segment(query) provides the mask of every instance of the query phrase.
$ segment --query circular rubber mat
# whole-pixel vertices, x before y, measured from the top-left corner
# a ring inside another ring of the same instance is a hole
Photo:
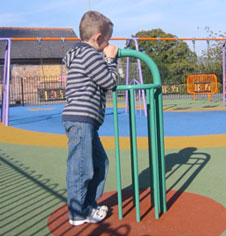
[[[158,236],[177,236],[181,235],[198,236],[204,235],[207,236],[216,236],[221,234],[226,228],[226,209],[219,203],[209,198],[196,194],[185,192],[168,191],[167,198],[168,211],[157,220],[154,218],[154,210],[150,205],[150,192],[148,188],[140,194],[141,223],[136,222],[135,209],[130,191],[123,191],[123,210],[124,218],[121,220],[118,219],[118,215],[117,196],[116,192],[109,192],[104,194],[100,201],[103,204],[110,206],[111,210],[108,217],[100,223],[96,224],[85,224],[78,226],[73,226],[68,223],[67,205],[64,205],[53,212],[48,219],[48,227],[51,233],[56,236],[62,235],[67,236],[75,235],[78,236],[97,236],[104,235],[133,236],[137,235],[141,236],[149,236],[153,235]]]

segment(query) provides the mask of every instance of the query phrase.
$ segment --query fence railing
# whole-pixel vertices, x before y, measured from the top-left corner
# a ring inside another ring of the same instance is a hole
[[[65,95],[66,79],[59,80],[59,76],[36,76],[34,77],[26,77],[22,78],[16,77],[12,77],[10,83],[10,105],[33,105],[46,104],[65,103]],[[178,99],[182,97],[185,98],[192,98],[192,96],[188,95],[187,91],[186,84],[176,84],[170,83],[172,84],[162,84],[162,90],[163,98],[168,99]],[[126,98],[125,90],[118,93],[118,100],[123,102]],[[112,103],[112,95],[111,90],[107,95],[107,102]],[[2,84],[0,84],[0,102],[2,99]],[[221,93],[221,86],[222,85],[218,84],[218,93]]]
[[[46,77],[40,76],[35,76],[37,77],[12,78],[10,82],[10,105],[23,105],[36,104],[40,104],[59,103],[64,102],[65,98],[65,91],[66,81],[60,80],[60,82],[57,76],[50,76]],[[2,90],[1,86],[0,85],[0,90]]]

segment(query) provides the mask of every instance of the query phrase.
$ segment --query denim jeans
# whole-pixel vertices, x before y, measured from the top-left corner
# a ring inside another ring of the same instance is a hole
[[[101,196],[103,192],[107,174],[109,162],[107,156],[103,147],[100,140],[97,130],[94,125],[89,123],[73,122],[68,121],[64,123],[65,132],[68,138],[68,148],[67,171],[66,175],[67,193],[67,201],[69,213],[69,218],[72,220],[77,220],[84,219],[88,215],[92,208],[97,208],[97,201]]]

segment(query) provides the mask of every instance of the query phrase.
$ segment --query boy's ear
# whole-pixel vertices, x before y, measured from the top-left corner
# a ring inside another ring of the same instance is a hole
[[[96,34],[95,39],[95,41],[99,43],[102,37],[102,35],[103,34],[100,33]]]

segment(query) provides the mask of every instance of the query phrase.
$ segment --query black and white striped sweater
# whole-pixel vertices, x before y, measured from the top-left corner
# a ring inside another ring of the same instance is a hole
[[[109,64],[105,62],[101,54],[92,47],[86,43],[82,42],[79,42],[74,45],[72,49],[68,51],[64,59],[65,64],[68,69],[68,75],[65,95],[66,97],[67,103],[64,108],[62,116],[63,121],[83,122],[90,123],[94,124],[97,128],[103,123],[105,111],[106,101],[106,94],[108,90],[112,90],[116,85],[116,81],[118,76],[116,69],[116,62]]]

